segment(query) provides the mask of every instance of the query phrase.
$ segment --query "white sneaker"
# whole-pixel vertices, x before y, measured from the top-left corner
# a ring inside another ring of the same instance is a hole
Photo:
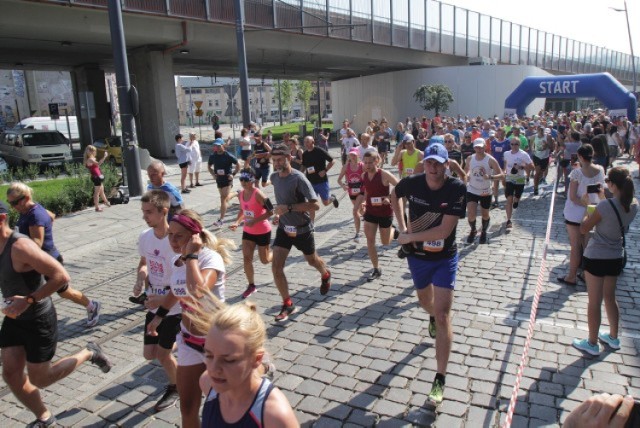
[[[358,233],[356,233],[353,240],[355,244],[360,244],[360,234]]]
[[[92,301],[93,306],[93,310],[87,310],[87,324],[86,322],[87,327],[93,327],[98,324],[99,318],[99,314],[101,307],[101,305],[99,301]]]
[[[222,228],[223,224],[223,220],[221,219],[218,220],[212,225],[217,228]]]

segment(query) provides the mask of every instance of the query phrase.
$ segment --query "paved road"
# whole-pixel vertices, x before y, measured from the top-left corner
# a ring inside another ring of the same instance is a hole
[[[269,347],[277,367],[276,384],[285,392],[303,425],[316,427],[363,426],[498,426],[504,419],[528,326],[528,320],[538,273],[551,194],[533,198],[529,189],[514,216],[514,229],[506,234],[503,209],[493,210],[489,245],[462,245],[469,228],[465,219],[458,226],[461,262],[453,310],[454,339],[443,405],[436,411],[424,404],[435,372],[435,347],[427,332],[428,316],[418,307],[405,261],[396,258],[397,246],[379,247],[383,277],[371,284],[364,279],[370,268],[365,245],[354,245],[350,200],[335,188],[336,169],[332,170],[331,183],[341,198],[340,208],[322,207],[317,222],[317,247],[333,269],[333,286],[328,296],[320,296],[318,273],[306,264],[301,254],[294,249],[286,267],[294,300],[302,310],[284,325],[272,322],[281,304],[268,266],[256,265],[259,292],[254,295],[268,325]],[[152,408],[164,385],[163,369],[142,359],[142,329],[144,313],[126,301],[135,279],[137,236],[144,227],[137,199],[127,205],[115,206],[100,213],[88,210],[56,220],[55,235],[75,287],[104,303],[99,326],[85,330],[85,309],[55,297],[61,334],[57,356],[75,352],[91,340],[101,343],[117,365],[108,375],[87,364],[67,378],[44,391],[44,398],[63,426],[174,426],[179,424],[179,411],[176,407],[154,415]],[[630,253],[628,267],[619,280],[618,293],[621,312],[622,350],[603,353],[599,358],[587,358],[569,345],[574,337],[586,337],[586,287],[569,287],[556,284],[554,279],[564,271],[569,255],[568,240],[561,214],[564,200],[557,198],[548,256],[549,271],[540,301],[538,319],[516,411],[514,426],[556,425],[563,421],[569,411],[590,395],[605,391],[640,396],[640,296],[635,285],[640,272],[639,224],[636,220],[627,239]],[[217,219],[219,201],[213,181],[209,180],[185,198],[187,205],[202,213],[208,226]],[[0,382],[0,426],[20,426],[34,419]],[[246,286],[240,253],[236,250],[227,283],[227,295],[234,303]],[[220,233],[240,243],[241,233],[223,229]],[[238,212],[234,204],[227,218]],[[178,176],[169,177],[177,185]]]

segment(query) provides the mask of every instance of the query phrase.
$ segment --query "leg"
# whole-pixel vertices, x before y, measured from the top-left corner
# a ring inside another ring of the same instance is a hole
[[[181,190],[186,190],[186,182],[187,168],[185,167],[186,168],[181,168],[181,177],[180,182],[181,186]]]
[[[362,201],[362,196],[358,196],[355,200],[352,201],[353,205],[352,215],[353,215],[356,234],[359,234],[361,226],[361,222],[359,212],[360,205]]]
[[[183,428],[200,428],[199,410],[202,397],[202,393],[198,385],[199,379],[201,375],[205,370],[205,364],[199,364],[188,366],[177,366],[177,386],[180,399],[180,408]]]
[[[604,279],[603,289],[605,308],[610,328],[610,336],[613,338],[618,338],[619,330],[619,306],[615,296],[617,277],[613,276],[606,276]]]
[[[305,254],[304,256],[309,265],[312,266],[321,273],[323,277],[328,271],[325,264],[323,260],[317,253],[317,252],[312,253],[314,254],[307,255]]]
[[[468,202],[467,205],[467,213],[469,225],[471,226],[472,231],[476,229],[477,204],[477,202]]]
[[[158,345],[147,345],[156,347],[155,357],[163,367],[167,376],[169,385],[176,385],[177,379],[177,362],[172,352],[172,349],[165,349]]]
[[[85,362],[90,360],[92,356],[92,352],[87,349],[83,349],[76,354],[62,358],[54,363],[50,362],[38,363],[27,363],[27,372],[33,384],[40,388],[45,388],[70,374],[78,367]]]
[[[285,275],[284,270],[286,259],[291,249],[277,246],[273,248],[273,253],[272,270],[276,286],[283,300],[289,299],[290,297],[287,279]]]
[[[94,205],[96,210],[99,210],[100,208],[99,203],[99,199],[100,193],[99,186],[94,186],[93,199]]]
[[[258,252],[260,260],[262,264],[267,264],[272,262],[273,256],[273,255],[270,249],[270,246],[268,244],[263,246],[258,246]]]
[[[47,409],[42,400],[39,390],[30,382],[29,378],[25,372],[26,358],[26,354],[23,347],[16,346],[12,347],[3,348],[1,353],[2,363],[2,372],[4,380],[18,400],[23,404],[38,418],[45,421],[51,414]]]
[[[60,297],[67,299],[81,306],[86,307],[90,304],[90,300],[80,291],[73,288],[69,285],[65,291],[59,293]]]
[[[433,316],[434,312],[434,288],[432,284],[422,289],[417,289],[416,292],[420,306],[428,313]]]
[[[188,175],[190,183],[191,188],[192,187],[194,186],[193,177],[194,174],[190,172],[189,171]]]
[[[378,268],[378,256],[375,244],[376,240],[376,235],[378,227],[378,224],[367,221],[364,221],[364,233],[366,238],[368,255],[371,261],[373,268]]]
[[[453,334],[451,326],[451,318],[450,314],[453,298],[453,290],[447,288],[432,286],[434,296],[433,300],[434,306],[434,315],[436,319],[436,350],[437,372],[445,376],[447,367],[452,344]]]
[[[219,188],[220,197],[221,201],[220,214],[220,220],[223,220],[225,216],[227,210],[227,206],[228,204],[227,200],[229,193],[231,187],[229,186],[225,186],[227,187]]]
[[[565,277],[565,280],[571,282],[576,282],[576,277],[578,268],[580,264],[582,251],[582,242],[583,238],[580,233],[579,226],[566,224],[566,228],[569,236],[570,242],[570,251],[569,270]]]
[[[588,300],[588,313],[589,343],[593,345],[598,343],[598,338],[599,328],[601,324],[601,308],[603,297],[603,289],[604,277],[597,277],[585,270],[585,279],[587,284]]]
[[[492,186],[492,191],[494,198],[494,203],[497,204],[498,204],[499,194],[499,186],[500,182],[498,180],[494,180]]]
[[[242,243],[243,265],[245,272],[246,277],[249,284],[254,284],[254,275],[253,260],[256,243],[252,241],[247,240],[243,240]]]
[[[105,186],[101,184],[99,188],[100,196],[101,197],[104,204],[104,205],[109,206],[110,206],[110,204],[105,194],[104,187]]]
[[[392,237],[392,232],[394,229],[393,227],[389,227],[385,228],[380,227],[379,230],[380,234],[380,238],[382,245],[388,245],[391,243]]]
[[[196,184],[197,184],[201,183],[199,181],[199,177],[200,173],[199,169],[197,169],[194,174],[195,176],[195,180]]]
[[[507,200],[505,208],[507,221],[510,221],[512,216],[513,208],[513,201],[514,199],[512,195],[506,198]]]

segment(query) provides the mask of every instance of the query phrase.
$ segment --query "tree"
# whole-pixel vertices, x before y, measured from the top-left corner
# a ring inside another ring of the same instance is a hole
[[[425,111],[434,110],[436,115],[443,111],[447,111],[450,105],[454,100],[452,93],[449,87],[445,85],[437,84],[439,85],[423,85],[417,88],[414,94],[414,98]]]
[[[302,105],[304,112],[304,117],[306,118],[308,113],[310,102],[311,97],[316,93],[310,81],[302,80],[296,83],[296,88],[297,96],[296,96],[298,100]]]
[[[287,111],[290,109],[293,99],[293,86],[292,82],[288,80],[284,80],[274,84],[275,92],[280,98],[280,101],[283,111]]]

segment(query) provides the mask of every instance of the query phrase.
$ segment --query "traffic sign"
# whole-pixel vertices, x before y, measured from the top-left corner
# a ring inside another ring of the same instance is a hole
[[[198,108],[195,112],[195,115],[200,117],[203,116],[204,112],[204,111]]]
[[[59,107],[57,103],[49,103],[48,105],[50,116],[51,120],[55,120],[59,119]]]
[[[194,101],[194,103],[197,109],[199,110],[203,103],[203,101]]]

